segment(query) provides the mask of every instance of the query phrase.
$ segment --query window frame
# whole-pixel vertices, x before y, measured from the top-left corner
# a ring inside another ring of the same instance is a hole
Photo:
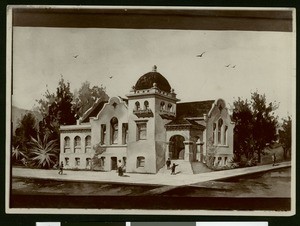
[[[101,137],[100,138],[101,144],[105,144],[106,135],[107,127],[106,129],[106,124],[101,124],[101,136],[100,134]]]
[[[137,168],[144,168],[145,166],[145,157],[143,156],[137,156],[137,163],[136,164]]]
[[[149,121],[136,121],[136,139],[137,141],[142,140],[147,140],[147,122]],[[142,132],[144,132],[144,138],[141,137]],[[144,126],[144,127],[141,126],[145,125]]]
[[[110,136],[110,143],[111,145],[115,145],[118,144],[118,140],[119,136],[118,137],[119,129],[119,121],[117,117],[113,117],[112,119],[111,117],[110,124],[110,129],[111,127]]]
[[[76,168],[78,166],[80,166],[80,161],[82,160],[78,157],[75,157],[75,164]]]

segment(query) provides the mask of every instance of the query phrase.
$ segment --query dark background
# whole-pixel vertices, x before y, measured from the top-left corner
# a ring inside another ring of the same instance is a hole
[[[160,221],[183,222],[220,221],[268,221],[270,226],[283,225],[297,225],[300,220],[297,214],[291,217],[240,216],[201,216],[159,215],[69,215],[60,214],[58,215],[48,214],[5,214],[5,136],[6,132],[5,127],[6,69],[6,5],[92,5],[153,6],[199,6],[246,7],[298,7],[295,1],[266,0],[238,1],[227,0],[221,1],[211,0],[201,1],[197,0],[193,1],[189,0],[183,1],[178,0],[160,1],[154,1],[148,0],[142,1],[122,1],[118,0],[94,1],[90,0],[84,1],[69,1],[65,0],[45,1],[29,0],[9,1],[2,0],[0,3],[1,8],[0,15],[1,52],[0,69],[0,122],[1,128],[0,132],[1,138],[0,146],[1,150],[0,162],[1,192],[0,207],[1,205],[0,220],[1,225],[35,225],[35,222],[53,221],[62,222],[62,225],[79,226],[109,225],[111,224],[93,224],[87,222],[118,222],[110,225],[120,226],[126,221],[145,221],[156,222]],[[14,25],[19,26],[58,26],[95,27],[130,28],[144,28],[185,29],[219,29],[252,30],[291,31],[291,14],[283,12],[272,13],[267,10],[256,13],[250,12],[245,14],[230,10],[225,12],[219,10],[198,12],[191,10],[188,15],[180,10],[171,13],[167,11],[151,12],[148,10],[128,10],[126,13],[121,10],[110,10],[101,15],[94,12],[87,13],[86,10],[75,10],[71,9],[62,11],[52,10],[43,11],[37,10],[16,11],[13,17]],[[127,20],[120,20],[120,15]],[[300,92],[297,89],[297,98]],[[296,180],[298,186],[298,175]],[[80,224],[74,224],[80,222]]]

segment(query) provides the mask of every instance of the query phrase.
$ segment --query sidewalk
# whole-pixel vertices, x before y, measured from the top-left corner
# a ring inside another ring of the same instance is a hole
[[[174,175],[166,174],[142,174],[126,173],[125,176],[121,177],[115,171],[107,172],[83,171],[79,171],[65,170],[63,175],[59,175],[57,170],[28,169],[24,168],[12,168],[12,177],[32,178],[43,179],[47,179],[63,181],[93,182],[114,183],[128,184],[143,185],[156,185],[179,186],[184,186],[191,185],[196,183],[209,181],[212,180],[217,180],[246,175],[278,169],[283,168],[290,167],[292,162],[282,162],[275,166],[272,166],[272,164],[252,167],[234,169],[230,170],[217,171],[198,174],[189,175],[181,174]]]

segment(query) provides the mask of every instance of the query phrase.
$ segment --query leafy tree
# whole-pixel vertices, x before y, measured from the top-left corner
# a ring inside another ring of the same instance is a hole
[[[234,135],[234,151],[235,157],[237,162],[241,161],[242,156],[245,156],[248,160],[252,155],[253,157],[253,148],[250,147],[250,143],[251,143],[253,138],[252,134],[253,126],[253,116],[251,108],[250,103],[247,99],[245,101],[240,98],[238,98],[238,100],[233,103],[234,107],[233,114],[233,121],[235,122]]]
[[[39,126],[40,134],[43,136],[48,135],[50,140],[57,140],[59,137],[59,129],[60,125],[68,125],[76,123],[75,112],[74,108],[72,104],[73,99],[73,95],[70,90],[70,83],[66,83],[63,78],[61,78],[57,87],[56,94],[51,94],[48,90],[45,94],[46,99],[42,99],[38,101],[40,104],[40,111],[43,116],[43,120]]]
[[[58,156],[59,151],[57,143],[57,140],[52,140],[48,142],[48,137],[49,136],[45,135],[43,140],[42,140],[39,135],[36,139],[32,137],[30,142],[31,148],[30,159],[33,164],[41,168],[49,168],[53,167],[56,162],[57,162]]]
[[[101,154],[105,152],[106,150],[106,148],[102,146],[101,146],[100,142],[99,144],[96,144],[93,148],[95,151],[95,153],[92,159],[92,170],[103,170],[103,164],[104,164],[103,162],[104,160],[100,158]]]
[[[95,102],[99,99],[103,101],[107,101],[109,98],[105,91],[105,88],[101,86],[101,87],[96,86],[90,87],[90,82],[86,81],[81,85],[81,86],[79,90],[74,92],[75,100],[74,104],[76,111],[77,117],[81,117],[88,109],[92,107]]]
[[[24,158],[26,159],[29,153],[29,149],[30,147],[29,143],[31,139],[31,137],[37,137],[36,120],[33,114],[31,113],[26,113],[21,119],[13,137],[12,144],[12,162],[15,163],[19,161]]]
[[[284,153],[284,159],[290,158],[291,156],[291,142],[292,124],[292,120],[290,116],[289,115],[287,119],[283,119],[282,129],[279,130],[279,142],[283,145]]]
[[[277,105],[274,103],[267,103],[265,95],[257,94],[259,93],[255,92],[251,94],[251,101],[246,100],[244,101],[239,98],[238,100],[234,102],[233,119],[236,125],[234,131],[234,151],[238,160],[241,156],[245,156],[249,160],[256,157],[259,163],[265,147],[269,144],[274,142],[276,139],[277,117],[274,116],[274,112],[277,108]]]

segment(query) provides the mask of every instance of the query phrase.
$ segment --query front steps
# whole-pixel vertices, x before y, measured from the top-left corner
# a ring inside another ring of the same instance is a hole
[[[175,169],[175,173],[178,174],[193,174],[193,171],[191,166],[191,162],[190,162],[183,160],[171,160],[171,166],[172,166],[174,162],[177,165]],[[160,174],[171,174],[171,169],[167,169],[166,165],[165,165],[157,172]]]
[[[193,174],[197,174],[209,172],[214,171],[207,167],[205,163],[197,162],[191,162],[183,160],[171,160],[171,166],[172,166],[174,162],[177,166],[178,165],[175,169],[175,173],[178,174],[188,174],[192,175]],[[158,172],[158,174],[171,174],[171,169],[167,169],[166,165],[164,165]]]

